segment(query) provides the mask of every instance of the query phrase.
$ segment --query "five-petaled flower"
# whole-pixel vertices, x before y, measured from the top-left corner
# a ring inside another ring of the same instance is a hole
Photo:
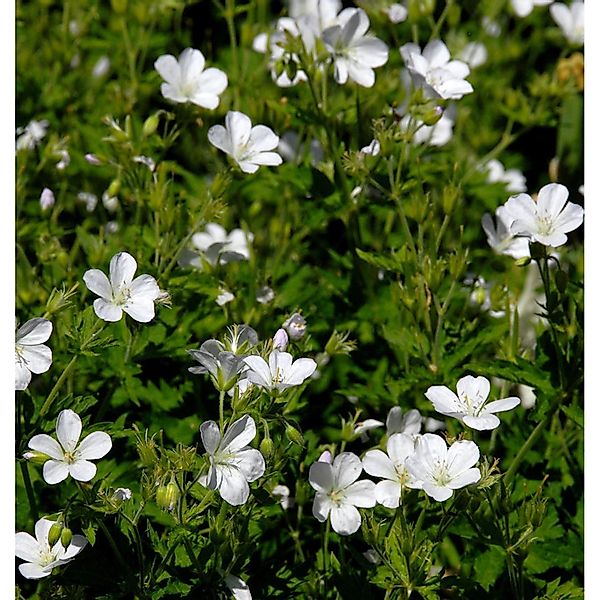
[[[248,356],[243,360],[249,368],[246,374],[247,380],[271,392],[275,391],[280,392],[290,387],[300,385],[313,374],[317,366],[316,362],[309,358],[301,358],[294,361],[291,354],[274,350],[270,353],[268,364],[262,357],[255,355]]]
[[[486,403],[490,390],[490,383],[484,376],[475,377],[468,375],[457,381],[457,395],[445,386],[430,386],[424,395],[433,403],[435,409],[442,414],[457,418],[469,427],[478,430],[489,430],[494,429],[500,425],[500,421],[494,413],[511,410],[520,404],[520,399],[516,397],[510,397]]]
[[[319,522],[324,522],[330,517],[332,529],[341,535],[349,535],[354,533],[359,529],[361,522],[361,515],[357,508],[372,508],[376,505],[375,483],[369,480],[357,481],[363,469],[360,459],[354,453],[344,452],[335,457],[332,464],[321,461],[316,462],[311,465],[309,473],[309,481],[316,493],[313,504],[313,514]]]
[[[49,484],[56,484],[66,479],[69,475],[79,481],[85,482],[89,481],[96,475],[97,466],[89,461],[103,458],[110,450],[113,444],[110,437],[106,432],[97,431],[88,435],[79,443],[82,430],[82,423],[80,418],[73,410],[65,409],[59,414],[56,423],[56,432],[58,441],[46,434],[35,435],[29,442],[28,447],[33,450],[45,454],[48,458],[43,467],[43,478]],[[29,458],[28,453],[25,453],[25,458]]]
[[[88,289],[99,296],[93,304],[96,315],[103,320],[111,322],[119,321],[125,312],[137,321],[147,323],[155,317],[154,301],[161,296],[161,291],[154,277],[146,274],[133,278],[138,265],[133,257],[126,252],[120,252],[111,258],[109,269],[110,279],[99,269],[87,270],[83,277]]]
[[[52,323],[44,318],[35,318],[28,321],[17,330],[15,348],[15,390],[26,390],[31,380],[31,373],[41,374],[49,370],[52,363],[52,350],[42,342],[47,341],[52,332]]]
[[[465,440],[455,442],[448,448],[445,441],[441,437],[434,434],[426,433],[419,437],[416,442],[414,454],[406,459],[406,467],[411,478],[405,485],[415,489],[422,489],[431,497],[438,501],[444,501],[450,498],[455,490],[477,482],[481,477],[480,469],[474,467],[480,456],[479,448],[474,442]]]
[[[272,151],[278,146],[279,138],[269,127],[262,125],[257,125],[253,127],[250,118],[241,112],[229,111],[225,119],[225,128],[221,125],[215,125],[208,130],[208,138],[210,143],[232,157],[244,173],[255,173],[261,165],[276,166],[282,164],[282,158],[278,153]]]
[[[229,234],[221,225],[214,223],[208,223],[204,231],[193,234],[191,241],[195,249],[189,252],[190,256],[182,261],[187,264],[202,268],[204,260],[213,266],[218,263],[222,265],[232,262],[250,259],[249,243],[254,239],[252,233],[247,234],[240,228],[233,229]]]
[[[539,190],[537,201],[527,194],[518,194],[510,197],[504,206],[507,218],[511,221],[510,230],[513,235],[525,236],[531,241],[538,242],[546,246],[557,247],[567,243],[566,233],[571,232],[582,224],[584,211],[582,207],[567,200],[569,194],[567,189],[564,185],[552,183],[546,185]]]
[[[575,1],[569,6],[557,1],[550,6],[550,13],[554,20],[560,28],[567,39],[573,46],[581,46],[584,42],[584,3],[580,1]]]
[[[55,568],[71,561],[87,544],[87,539],[81,535],[74,535],[66,549],[59,540],[51,546],[48,539],[50,530],[56,522],[46,518],[40,518],[35,525],[35,538],[27,532],[19,532],[15,534],[15,555],[26,562],[19,565],[19,572],[27,579],[39,579],[50,575]]]
[[[483,215],[481,222],[486,235],[489,246],[497,253],[507,255],[517,259],[530,256],[529,245],[528,240],[524,237],[515,236],[510,230],[510,225],[512,221],[511,216],[508,214],[505,206],[501,206],[496,209],[495,215],[496,217],[496,226],[491,216],[487,213]]]
[[[200,428],[202,442],[209,456],[210,465],[208,473],[200,477],[199,482],[203,486],[213,490],[217,489],[224,500],[234,506],[244,504],[249,496],[249,483],[255,481],[265,473],[265,461],[259,450],[253,449],[249,445],[256,435],[256,426],[252,417],[245,415],[229,426],[222,437],[218,425],[213,421],[204,422]]]
[[[156,60],[154,66],[165,82],[161,84],[161,92],[164,97],[174,102],[181,103],[189,102],[207,109],[215,109],[219,104],[219,95],[226,89],[228,82],[227,75],[221,70],[214,68],[205,69],[205,58],[198,49],[186,48],[180,55],[178,61],[173,55],[163,55]]]

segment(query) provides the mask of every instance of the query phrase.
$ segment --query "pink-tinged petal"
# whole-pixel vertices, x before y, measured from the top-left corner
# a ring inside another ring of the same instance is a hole
[[[450,54],[446,45],[441,40],[435,40],[428,43],[423,50],[422,55],[428,61],[430,70],[431,69],[442,67],[450,61]]]
[[[333,489],[334,481],[333,469],[330,463],[319,461],[312,464],[309,471],[309,482],[312,488],[321,494],[326,495]]]
[[[227,75],[219,69],[215,68],[209,68],[204,71],[198,79],[198,86],[201,93],[210,94],[218,96],[227,88],[228,82]]]
[[[437,501],[445,501],[449,499],[453,494],[453,490],[448,487],[441,487],[429,482],[424,482],[422,489],[432,498]]]
[[[396,464],[403,464],[409,456],[413,455],[415,451],[415,440],[412,434],[402,433],[398,433],[390,436],[387,443],[387,449],[390,459]]]
[[[25,361],[27,369],[36,374],[40,374],[48,371],[52,363],[52,352],[50,348],[42,343],[36,346],[26,346],[21,349],[21,358]]]
[[[283,163],[283,159],[279,154],[275,152],[261,152],[254,155],[246,161],[243,161],[239,163],[241,170],[245,172],[245,168],[248,168],[248,163],[250,162],[257,167],[249,172],[255,172],[259,166],[277,166]]]
[[[398,508],[400,503],[401,491],[401,487],[399,483],[389,480],[384,480],[376,484],[375,492],[375,496],[378,503],[388,508]]]
[[[19,532],[15,534],[15,555],[21,559],[30,562],[34,562],[38,560],[39,556],[40,544],[33,536],[26,532]]]
[[[258,450],[250,448],[236,452],[235,457],[229,461],[229,463],[239,469],[248,482],[253,482],[262,476],[265,471],[265,462],[263,456]]]
[[[55,439],[46,434],[37,434],[31,438],[28,444],[29,448],[43,453],[56,460],[62,460],[64,457],[64,451]]]
[[[42,567],[38,564],[32,563],[24,563],[19,566],[19,571],[24,578],[31,579],[40,579],[50,575],[53,569],[46,567]]]
[[[509,398],[500,399],[486,404],[484,409],[486,412],[493,413],[502,412],[506,411],[511,410],[520,404],[521,400],[517,397],[507,397]]]
[[[140,297],[136,298],[132,297],[123,308],[123,311],[135,320],[142,323],[146,323],[152,320],[155,316],[155,309],[154,302],[146,297]]]
[[[556,220],[555,227],[563,233],[567,233],[576,229],[583,223],[584,209],[580,206],[574,203],[568,202],[564,209]]]
[[[162,55],[155,61],[154,66],[159,75],[168,83],[172,85],[179,85],[181,77],[180,76],[181,70],[177,60],[173,55]]]
[[[448,483],[448,487],[452,489],[458,489],[477,482],[481,479],[481,474],[479,468],[470,468],[453,478],[451,482]]]
[[[35,318],[28,321],[17,330],[16,337],[16,342],[23,346],[31,346],[41,344],[48,340],[52,332],[52,323],[46,319],[42,318]]]
[[[375,490],[375,483],[369,480],[360,480],[362,481],[357,481],[344,489],[344,501],[357,507],[370,508],[374,507],[376,503]]]
[[[231,137],[228,131],[221,125],[213,125],[208,131],[208,141],[217,148],[229,155],[233,155],[233,149]]]
[[[250,138],[252,126],[250,118],[243,113],[236,111],[229,111],[226,116],[225,122],[226,124],[226,128],[230,136],[234,154],[241,147],[246,145]]]
[[[332,506],[330,513],[331,526],[335,532],[341,535],[350,535],[356,532],[360,528],[361,520],[360,514],[357,508],[351,505],[343,504],[340,506]]]
[[[128,287],[132,282],[137,266],[136,260],[128,252],[120,252],[112,257],[109,267],[111,285],[114,291],[120,290],[123,287]]]
[[[539,210],[544,211],[553,217],[557,217],[567,202],[569,194],[568,189],[562,184],[551,183],[544,186],[539,190],[537,203]]]
[[[362,464],[359,458],[355,454],[348,452],[344,452],[335,457],[332,467],[333,468],[335,487],[337,489],[341,489],[345,488],[357,480],[362,471]]]
[[[235,453],[249,445],[256,435],[256,426],[252,417],[248,415],[244,415],[228,427],[220,445],[220,451],[224,453]]]
[[[451,391],[448,387],[439,385],[429,387],[425,394],[428,400],[430,400],[437,411],[443,414],[453,415],[462,413],[462,406],[455,393]]]
[[[82,425],[80,417],[73,411],[69,409],[65,409],[59,413],[56,424],[57,437],[64,450],[71,452],[75,450],[78,441],[81,435]]]
[[[31,374],[30,370],[26,367],[24,363],[18,360],[15,364],[15,390],[20,391],[25,390],[28,386],[31,380]]]
[[[77,449],[77,456],[82,459],[87,460],[95,460],[103,457],[112,449],[112,442],[110,437],[106,432],[96,431],[85,437],[79,445]]]
[[[486,400],[490,391],[490,382],[485,377],[481,376],[475,377],[468,375],[459,380],[457,383],[457,391],[459,398],[463,398],[465,396],[473,400],[477,400],[479,404]]]
[[[47,460],[43,466],[43,478],[48,484],[53,485],[61,482],[67,478],[69,474],[69,470],[68,466],[65,462],[54,460]]]
[[[462,440],[453,443],[450,447],[447,454],[446,463],[448,467],[448,475],[453,478],[475,465],[479,459],[480,453],[478,446],[474,442],[466,440]]]
[[[215,454],[221,440],[221,436],[219,428],[215,421],[210,420],[203,423],[200,427],[200,431],[202,442],[207,453],[212,455]]]
[[[122,319],[123,313],[122,308],[102,298],[98,298],[93,302],[94,311],[99,318],[108,322],[116,322]]]
[[[112,297],[112,289],[108,278],[105,273],[98,269],[90,269],[84,274],[83,279],[88,289],[95,294],[106,300],[110,300]]]
[[[60,559],[60,562],[68,561],[72,559],[83,550],[86,545],[88,544],[88,540],[84,536],[76,534],[77,535],[73,535],[71,542],[69,546],[66,550],[64,554]]]
[[[313,516],[320,522],[325,522],[329,516],[331,510],[334,506],[333,502],[329,498],[326,494],[320,493],[316,493],[313,503],[312,512]]]
[[[241,472],[235,468],[223,469],[222,479],[218,488],[221,496],[225,501],[234,506],[238,506],[243,504],[247,501],[249,494],[249,487],[248,483]]]
[[[500,424],[500,420],[495,415],[488,413],[484,410],[479,416],[466,415],[462,418],[462,422],[467,426],[478,431],[485,431],[497,428]]]
[[[246,377],[250,382],[268,389],[272,388],[272,377],[270,368],[266,361],[260,356],[253,355],[244,358],[244,361],[250,370],[246,372]]]
[[[205,64],[205,59],[203,55],[198,49],[187,48],[180,53],[179,62],[181,73],[182,82],[187,82],[193,80],[203,72]]]
[[[375,477],[379,477],[387,479],[395,479],[395,475],[396,475],[393,463],[387,455],[382,451],[378,449],[367,451],[362,461],[362,464],[365,471],[370,475]]]
[[[91,480],[95,476],[97,469],[95,464],[86,460],[78,460],[73,463],[68,465],[69,474],[75,479],[79,481],[86,482]]]
[[[300,385],[313,374],[316,369],[317,365],[315,361],[309,358],[300,358],[294,362],[287,372],[284,381],[287,385]]]

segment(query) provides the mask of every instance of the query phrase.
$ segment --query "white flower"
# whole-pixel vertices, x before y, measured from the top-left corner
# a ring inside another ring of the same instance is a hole
[[[513,9],[515,13],[518,17],[524,17],[530,14],[535,6],[544,6],[552,3],[554,0],[511,0],[511,4]]]
[[[113,496],[114,498],[121,501],[129,501],[132,497],[132,493],[130,489],[128,488],[118,488],[114,491]]]
[[[508,215],[505,206],[501,206],[496,209],[496,227],[494,224],[492,217],[487,213],[483,215],[481,222],[487,237],[488,244],[496,253],[507,255],[517,259],[530,256],[529,244],[526,238],[513,235],[510,231],[510,224],[513,219]]]
[[[137,155],[132,158],[133,162],[146,166],[151,173],[155,172],[156,166],[156,162],[150,157],[143,155]]]
[[[487,60],[488,55],[487,50],[484,44],[480,42],[468,42],[461,52],[460,59],[466,63],[471,69],[476,68],[484,64]]]
[[[55,164],[56,169],[61,171],[67,168],[71,161],[69,152],[65,149],[60,149],[55,152],[55,155],[60,156],[59,162]]]
[[[313,374],[317,366],[316,362],[309,358],[301,358],[294,361],[291,354],[274,350],[270,354],[268,363],[260,356],[252,355],[244,358],[244,362],[248,365],[249,369],[246,373],[246,377],[250,383],[253,383],[271,392],[276,390],[280,392],[290,387],[300,385]]]
[[[576,46],[581,46],[584,42],[584,3],[579,1],[574,1],[570,6],[557,2],[553,3],[550,7],[550,13],[554,20],[560,28],[567,39],[570,43]]]
[[[271,151],[277,147],[280,138],[271,129],[263,125],[252,126],[250,118],[241,112],[229,111],[225,119],[225,127],[218,125],[211,127],[208,132],[208,138],[211,144],[232,157],[244,173],[255,173],[261,165],[276,166],[282,163],[281,155]]]
[[[277,498],[283,509],[286,510],[294,505],[295,501],[293,497],[290,497],[290,490],[287,486],[278,484],[274,487],[271,492],[272,495]]]
[[[535,390],[533,387],[522,384],[518,384],[518,392],[521,398],[521,404],[524,409],[530,409],[534,407],[536,403],[536,397]]]
[[[475,378],[469,375],[460,379],[457,383],[457,395],[445,386],[430,386],[425,395],[433,404],[435,409],[442,414],[456,418],[463,422],[466,426],[480,431],[494,429],[500,425],[500,421],[494,413],[511,410],[520,404],[520,399],[516,397],[510,397],[486,403],[490,390],[490,381],[481,376]]]
[[[275,293],[272,288],[267,286],[263,286],[257,290],[256,295],[256,299],[258,303],[263,304],[267,304],[271,302],[275,297]]]
[[[248,586],[242,579],[234,575],[230,574],[225,577],[225,582],[227,586],[230,590],[235,600],[252,600],[252,596]]]
[[[210,466],[208,474],[201,476],[199,480],[200,484],[213,490],[218,489],[221,496],[228,503],[235,506],[244,504],[249,496],[249,482],[253,482],[263,475],[265,470],[265,461],[259,450],[253,449],[249,445],[256,435],[256,426],[252,417],[245,415],[229,426],[222,437],[217,424],[213,421],[208,421],[202,424],[200,428],[202,442],[209,456]]]
[[[516,169],[510,169],[506,170],[501,162],[495,158],[483,165],[482,170],[488,173],[487,181],[491,183],[501,182],[507,184],[506,189],[510,192],[522,192],[526,191],[526,180],[522,172]]]
[[[305,16],[318,18],[321,27],[321,31],[335,22],[335,19],[342,7],[342,2],[339,0],[290,0],[289,7],[289,13],[292,18],[297,19]]]
[[[489,315],[494,318],[501,318],[506,314],[504,310],[492,310],[492,299],[491,295],[492,285],[486,281],[483,277],[470,274],[464,279],[464,284],[470,288],[469,303],[470,306],[478,308],[482,311],[489,311]]]
[[[513,235],[524,235],[532,241],[538,242],[546,246],[558,247],[566,243],[567,239],[566,233],[571,232],[582,224],[584,211],[582,207],[567,201],[568,191],[566,187],[560,184],[551,183],[541,188],[536,201],[526,194],[520,194],[510,197],[504,206],[507,214],[511,221],[510,230]]]
[[[405,115],[399,123],[400,127],[403,131],[407,131],[416,127],[412,139],[413,144],[425,144],[438,147],[443,146],[451,140],[453,133],[453,121],[448,115],[444,113],[438,122],[431,126],[424,125],[422,121],[414,118],[410,115]]]
[[[412,42],[401,46],[400,51],[415,86],[422,88],[434,97],[440,97],[444,99],[460,99],[465,95],[474,91],[471,85],[465,78],[471,73],[469,67],[465,62],[458,60],[451,60],[450,54],[445,44],[439,40],[433,40],[426,45],[421,53],[420,47]]]
[[[119,206],[119,202],[118,197],[114,196],[110,196],[109,192],[107,189],[102,196],[102,202],[105,208],[110,212],[115,212]]]
[[[395,3],[388,7],[385,11],[390,21],[394,24],[402,22],[406,20],[408,16],[408,11],[406,7],[401,4]]]
[[[373,87],[375,80],[374,68],[384,65],[388,59],[388,49],[385,43],[371,35],[366,35],[369,27],[369,18],[363,10],[358,8],[346,8],[337,16],[337,24],[323,31],[322,38],[333,59],[335,69],[334,76],[337,83],[345,84],[349,79],[365,87]]]
[[[215,301],[219,306],[223,306],[228,303],[234,300],[235,298],[234,294],[225,289],[221,289],[219,294],[216,298]]]
[[[380,153],[381,147],[379,140],[374,139],[366,146],[360,149],[360,153],[367,155],[376,156]]]
[[[292,340],[299,340],[305,335],[306,331],[307,323],[305,318],[298,313],[294,313],[281,325],[286,331]]]
[[[19,571],[26,579],[39,579],[50,575],[53,569],[69,562],[87,545],[87,539],[81,535],[73,535],[69,546],[65,549],[59,539],[51,548],[48,541],[49,531],[56,522],[42,517],[35,523],[35,538],[26,532],[19,532],[15,534],[15,555],[26,562],[19,565]]]
[[[111,258],[109,270],[111,280],[99,269],[87,270],[83,277],[85,283],[89,290],[100,296],[93,304],[96,315],[103,320],[111,322],[119,321],[125,312],[138,322],[148,322],[154,318],[154,301],[160,296],[161,292],[156,280],[152,276],[145,274],[133,279],[138,264],[133,257],[126,252],[120,252]]]
[[[41,374],[49,370],[52,363],[52,350],[44,344],[49,338],[52,332],[52,323],[44,318],[35,318],[28,321],[17,330],[15,348],[15,390],[26,390],[31,380],[31,373]]]
[[[361,523],[361,516],[357,508],[372,508],[376,505],[375,488],[375,483],[368,480],[356,481],[362,472],[362,465],[360,459],[353,453],[344,452],[336,457],[332,464],[320,461],[312,464],[309,473],[309,483],[317,492],[314,499],[312,513],[319,522],[325,522],[329,517],[334,531],[341,535],[349,535],[356,532],[359,528]]]
[[[55,203],[55,197],[53,192],[51,189],[44,187],[39,200],[41,209],[44,211],[52,207]]]
[[[97,61],[94,66],[92,70],[92,77],[99,79],[105,76],[109,72],[111,62],[109,57],[103,54]]]
[[[376,484],[375,493],[377,502],[389,508],[397,508],[401,501],[403,489],[417,483],[407,469],[405,464],[407,459],[414,454],[415,444],[417,437],[409,434],[397,433],[390,436],[387,443],[387,454],[378,449],[368,451],[362,461],[364,470],[370,475],[384,479]]]
[[[392,434],[399,433],[414,435],[420,433],[422,421],[422,417],[420,413],[417,409],[412,409],[403,415],[401,407],[393,407],[389,412],[386,421],[387,434],[391,436]]]
[[[406,467],[412,480],[407,482],[407,486],[415,489],[422,489],[431,497],[438,501],[444,501],[450,498],[455,490],[476,482],[480,480],[481,476],[479,469],[473,467],[479,459],[480,455],[479,448],[474,442],[464,440],[455,442],[448,448],[445,441],[437,435],[426,433],[419,437],[416,442],[414,454],[406,459]]]
[[[18,137],[16,143],[16,147],[17,151],[25,149],[33,150],[44,137],[49,124],[47,120],[35,121],[37,120],[31,120],[24,128],[20,127],[17,130]]]
[[[250,256],[249,244],[254,239],[251,233],[247,234],[241,229],[237,228],[228,233],[221,225],[214,223],[208,223],[204,231],[193,234],[191,241],[194,247],[199,253],[194,259],[189,260],[189,264],[202,268],[202,262],[200,257],[213,266],[218,263],[223,265],[235,261],[249,260]]]
[[[366,419],[365,421],[359,422],[355,425],[353,432],[354,436],[360,435],[361,441],[365,443],[368,439],[367,431],[369,431],[383,426],[385,424],[383,422],[373,419]]]
[[[96,195],[88,192],[81,191],[77,195],[77,200],[81,202],[85,203],[87,212],[93,212],[97,205],[98,199]]]
[[[88,435],[79,444],[82,428],[82,423],[80,418],[73,410],[67,409],[60,412],[56,422],[56,432],[58,441],[46,434],[35,435],[29,442],[28,447],[51,457],[43,465],[43,478],[49,484],[56,484],[66,479],[69,475],[79,481],[88,482],[95,476],[97,468],[90,460],[100,459],[110,451],[112,444],[110,436],[106,432],[97,431]]]
[[[154,66],[165,82],[161,84],[161,92],[164,97],[176,103],[182,103],[189,102],[207,109],[215,109],[219,104],[219,95],[226,89],[228,82],[226,74],[221,70],[214,68],[205,69],[205,58],[199,50],[187,48],[180,54],[178,61],[173,55],[162,55],[155,61]]]

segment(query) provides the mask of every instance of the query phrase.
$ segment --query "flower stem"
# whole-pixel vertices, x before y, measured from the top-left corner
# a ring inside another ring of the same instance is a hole
[[[58,394],[60,389],[68,376],[74,365],[78,357],[77,355],[74,355],[71,360],[61,374],[41,408],[40,410],[39,417],[40,418],[44,417],[52,405],[53,402]]]
[[[224,390],[220,390],[219,395],[219,417],[220,429],[222,436],[224,432],[224,404],[225,392]]]
[[[544,431],[549,423],[553,414],[553,410],[551,408],[544,418],[534,429],[525,443],[520,449],[507,472],[504,474],[504,481],[509,482],[514,476],[518,468],[524,457]]]
[[[39,517],[35,497],[32,486],[31,481],[28,470],[29,465],[26,460],[20,461],[20,466],[27,495],[30,507],[30,512],[34,523],[37,522]]]

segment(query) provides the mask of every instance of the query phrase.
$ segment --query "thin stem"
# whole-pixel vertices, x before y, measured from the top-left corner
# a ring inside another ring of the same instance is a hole
[[[520,464],[527,453],[535,443],[544,431],[549,423],[553,414],[553,410],[551,408],[541,422],[537,425],[528,438],[525,443],[520,449],[507,472],[504,474],[504,480],[507,484],[513,478]]]
[[[224,431],[224,406],[225,392],[224,390],[220,390],[219,395],[219,418],[221,435],[223,435]]]
[[[75,363],[79,355],[74,355],[71,360],[61,374],[59,378],[49,394],[40,411],[39,416],[41,418],[45,416],[59,392],[60,389],[67,378]]]
[[[237,47],[237,41],[234,18],[235,14],[235,0],[226,0],[226,6],[225,15],[230,41],[230,48],[232,56],[232,68],[235,81],[239,83],[240,76],[239,63]],[[239,96],[239,86],[233,86],[234,92],[234,108],[238,110],[240,101]]]
[[[37,522],[39,517],[35,497],[32,486],[31,481],[28,470],[29,465],[26,460],[20,461],[20,466],[27,495],[29,503],[31,516],[32,516],[34,523]]]

